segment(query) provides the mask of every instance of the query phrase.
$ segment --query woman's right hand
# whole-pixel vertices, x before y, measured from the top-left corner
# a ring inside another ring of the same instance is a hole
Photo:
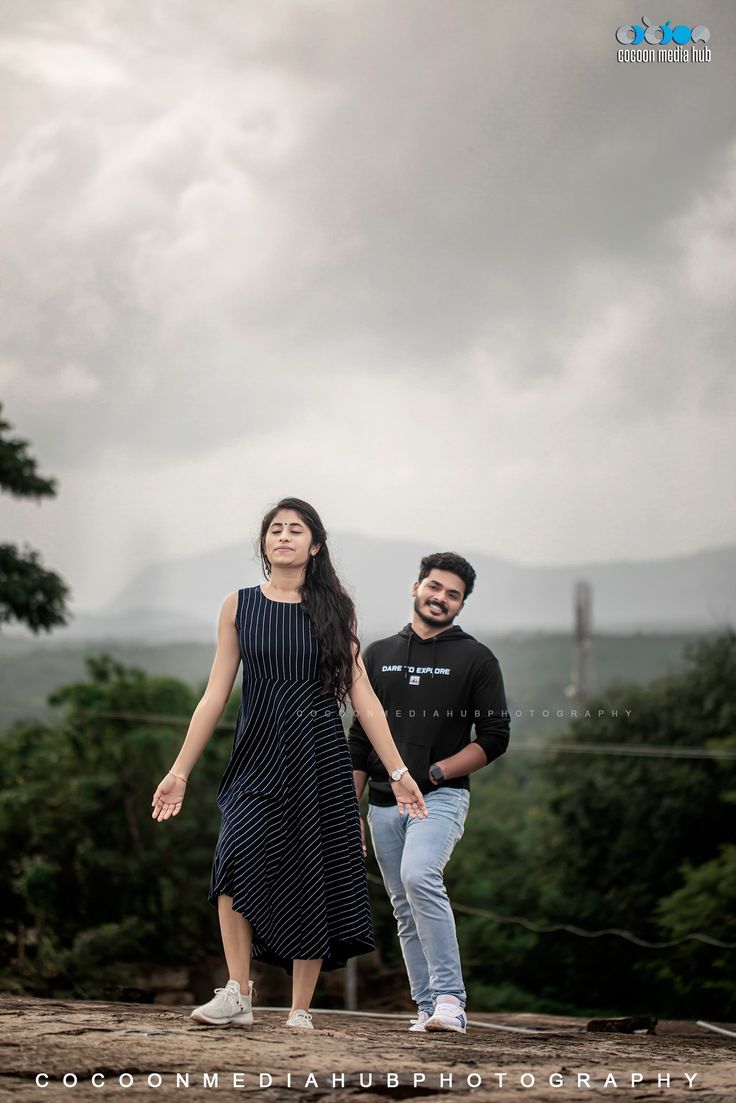
[[[411,818],[426,818],[429,814],[420,788],[410,773],[405,772],[399,781],[392,781],[391,784],[400,814],[408,813]]]
[[[152,803],[153,808],[152,817],[158,821],[166,820],[173,815],[177,815],[182,805],[186,789],[186,782],[168,772],[157,788],[153,796]]]

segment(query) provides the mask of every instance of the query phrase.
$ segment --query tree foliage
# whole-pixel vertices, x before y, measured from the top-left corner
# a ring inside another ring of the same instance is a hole
[[[126,983],[126,961],[176,965],[218,948],[216,915],[204,892],[218,826],[214,796],[228,754],[227,739],[217,732],[192,777],[182,813],[160,824],[151,817],[152,793],[175,757],[197,700],[189,686],[170,678],[151,678],[104,655],[88,658],[89,681],[62,687],[50,700],[66,711],[59,726],[17,723],[4,738],[0,776],[0,849],[4,866],[1,879],[5,981],[15,978],[28,991],[102,996],[105,984]],[[170,716],[168,725],[137,717]],[[231,702],[224,719],[235,716]]]
[[[730,874],[733,857],[724,844],[734,839],[733,795],[736,761],[668,757],[602,756],[561,754],[539,758],[526,788],[526,799],[510,817],[498,774],[487,786],[486,800],[471,802],[473,847],[463,855],[463,879],[452,881],[455,900],[467,899],[469,893],[495,911],[533,918],[540,926],[571,925],[591,931],[621,928],[650,943],[664,942],[698,931],[725,942],[736,941],[731,917],[734,887],[717,880]],[[695,941],[664,950],[649,949],[613,935],[589,938],[562,931],[529,936],[520,926],[516,938],[528,938],[528,952],[519,960],[513,937],[504,926],[490,923],[478,933],[488,965],[475,973],[479,984],[516,983],[543,1005],[626,1013],[634,1011],[692,1015],[695,998],[699,1015],[736,1011],[734,952]],[[591,716],[573,722],[564,742],[616,744],[733,748],[736,744],[736,635],[730,630],[717,637],[702,639],[688,650],[686,669],[641,687],[620,685],[588,705]]]
[[[450,899],[460,906],[532,922],[503,922],[457,909],[457,925],[470,1004],[476,1008],[727,1018],[736,1011],[734,950],[686,937],[699,932],[722,942],[736,942],[736,850],[733,823],[736,783],[733,760],[567,754],[514,755],[513,733],[508,755],[472,777],[470,810],[464,834],[446,870]],[[217,920],[206,893],[219,819],[215,797],[232,739],[218,731],[193,772],[181,814],[161,824],[151,818],[150,795],[177,753],[199,695],[178,679],[149,677],[104,655],[87,659],[88,679],[61,687],[50,699],[61,715],[55,724],[17,723],[5,735],[0,763],[0,898],[2,917],[0,980],[5,987],[54,995],[105,996],[110,986],[129,984],[132,970],[151,965],[192,965],[221,953]],[[590,716],[574,722],[565,742],[733,748],[736,715],[736,635],[729,631],[691,647],[685,669],[642,687],[619,685],[589,704]],[[390,907],[381,887],[372,884],[376,935],[384,963],[404,971]],[[665,949],[649,949],[611,934],[587,938],[563,930],[542,932],[533,925],[623,929],[650,943],[685,940]],[[238,702],[232,699],[224,718],[233,721]],[[368,871],[379,873],[371,856]]]
[[[33,633],[67,623],[67,602],[70,596],[70,589],[59,574],[43,566],[38,552],[26,543],[22,550],[12,543],[0,543],[0,623],[15,621],[26,624]],[[33,498],[37,500],[57,495],[57,480],[40,476],[34,457],[29,453],[27,441],[6,436],[6,431],[13,427],[2,416],[2,403],[0,403],[0,491],[17,498]]]

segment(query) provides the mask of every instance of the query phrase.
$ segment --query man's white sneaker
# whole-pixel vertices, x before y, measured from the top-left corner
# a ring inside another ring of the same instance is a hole
[[[192,1011],[191,1018],[198,1022],[210,1025],[229,1025],[248,1026],[253,1024],[252,1002],[255,992],[253,981],[249,981],[249,990],[247,996],[241,993],[239,982],[235,980],[229,980],[226,986],[215,988],[215,995],[213,999]]]
[[[426,1021],[425,1031],[440,1030],[466,1033],[467,1021],[466,1015],[459,1004],[451,1001],[440,1001],[436,1005],[433,1015]]]
[[[305,1009],[298,1008],[291,1012],[287,1020],[285,1025],[292,1028],[297,1028],[313,1030],[312,1017]]]
[[[409,1031],[416,1032],[425,1032],[426,1030],[425,1024],[429,1020],[430,1016],[428,1012],[421,1010],[418,1013],[417,1018],[411,1020],[412,1024],[408,1029]]]

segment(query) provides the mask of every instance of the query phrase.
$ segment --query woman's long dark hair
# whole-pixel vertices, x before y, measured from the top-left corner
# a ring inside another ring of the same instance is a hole
[[[301,499],[288,497],[280,500],[263,518],[260,531],[259,546],[261,562],[266,578],[270,578],[271,566],[265,552],[265,536],[279,510],[294,510],[311,533],[311,543],[321,545],[318,553],[310,558],[307,564],[304,582],[300,589],[303,610],[309,617],[319,644],[319,673],[323,693],[333,693],[341,706],[352,686],[353,660],[353,645],[357,645],[356,656],[361,651],[356,631],[356,615],[353,601],[342,585],[334,569],[327,545],[327,533],[317,512],[310,504]]]

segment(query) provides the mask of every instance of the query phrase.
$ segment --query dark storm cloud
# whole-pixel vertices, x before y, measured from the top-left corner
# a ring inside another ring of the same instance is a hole
[[[733,127],[735,22],[732,13],[707,3],[697,17],[713,24],[714,63],[699,67],[618,67],[613,32],[623,17],[620,3],[419,2],[287,3],[70,3],[58,6],[26,2],[6,5],[3,165],[4,270],[11,308],[4,335],[4,374],[26,427],[53,445],[51,459],[81,465],[108,449],[137,461],[191,454],[298,419],[341,378],[455,379],[459,409],[468,405],[489,373],[520,393],[549,378],[597,396],[601,373],[620,372],[608,395],[609,409],[637,416],[683,404],[710,408],[730,400],[733,270],[715,243],[733,232]],[[667,16],[692,19],[691,6],[672,2]],[[61,433],[63,409],[73,414],[75,433]],[[24,407],[19,380],[34,380]],[[691,382],[696,357],[701,384]]]

